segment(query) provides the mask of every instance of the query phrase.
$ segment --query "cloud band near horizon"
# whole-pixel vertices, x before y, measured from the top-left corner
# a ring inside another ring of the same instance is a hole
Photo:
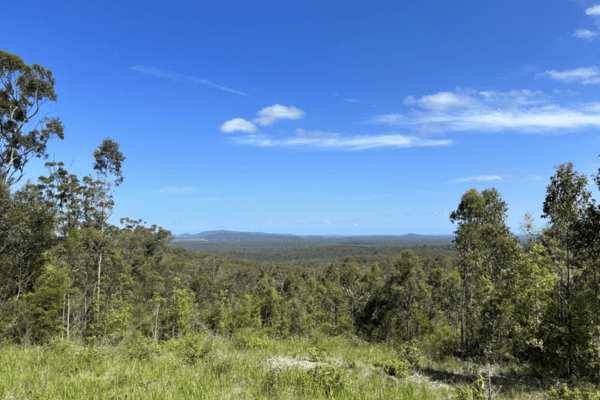
[[[587,129],[600,127],[600,103],[580,103],[563,106],[552,102],[552,98],[539,91],[522,90],[502,93],[458,89],[454,92],[440,92],[436,94],[423,96],[418,99],[408,95],[404,103],[412,107],[411,112],[377,115],[366,121],[375,124],[383,124],[393,127],[415,130],[420,133],[463,132],[503,132],[510,131],[520,133],[559,133],[568,129]]]

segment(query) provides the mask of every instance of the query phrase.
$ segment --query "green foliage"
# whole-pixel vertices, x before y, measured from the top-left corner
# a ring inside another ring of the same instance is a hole
[[[391,358],[374,363],[374,366],[377,367],[382,368],[385,373],[389,375],[394,376],[398,378],[402,378],[408,376],[409,370],[409,363],[405,360],[400,359],[396,358]]]
[[[207,356],[213,349],[213,342],[211,338],[202,333],[197,333],[193,334],[189,334],[180,338],[170,341],[168,347],[172,349],[182,357],[185,363],[193,365]]]
[[[113,301],[112,307],[101,313],[98,323],[92,325],[99,338],[103,341],[110,344],[119,344],[123,339],[133,328],[132,324],[133,318],[131,306],[123,301]]]
[[[174,337],[184,335],[190,328],[190,323],[193,311],[194,301],[194,295],[185,288],[173,288],[172,292],[171,303],[169,308],[170,312],[170,319],[172,320]],[[179,281],[177,277],[174,285],[178,285]]]
[[[459,390],[457,395],[459,400],[485,400],[484,393],[485,395],[484,384],[484,380],[485,380],[483,376],[479,376],[472,384],[466,386],[460,390]]]
[[[133,360],[146,361],[151,359],[158,354],[159,350],[158,345],[149,338],[141,335],[140,333],[136,331],[130,336],[125,340],[124,346],[125,352],[129,358],[129,359]]]
[[[314,347],[312,347],[307,349],[308,357],[311,362],[324,363],[328,362],[329,357],[326,351],[320,348]]]
[[[548,399],[551,400],[600,400],[600,391],[592,389],[586,389],[580,390],[579,388],[571,389],[564,383],[554,386],[550,389]]]
[[[258,330],[251,328],[242,328],[237,330],[236,330],[233,336],[233,342],[236,347],[240,349],[257,350],[265,349],[269,346],[269,341],[268,337],[266,333],[262,333]]]
[[[39,123],[33,122],[34,117],[40,112],[44,103],[48,101],[56,102],[57,98],[54,88],[55,81],[52,72],[37,64],[27,65],[19,56],[0,50],[0,185],[9,187],[17,182],[22,178],[26,164],[34,157],[47,157],[46,149],[48,141],[54,137],[64,138],[64,128],[59,119],[46,116],[38,117]]]
[[[422,356],[422,350],[418,347],[416,339],[411,341],[402,343],[398,351],[399,357],[406,361],[411,368],[413,368],[417,366]]]
[[[317,387],[317,390],[323,393],[327,398],[335,397],[348,385],[348,376],[342,368],[329,364],[319,365],[308,372],[312,378]]]
[[[23,301],[27,302],[31,316],[31,322],[32,328],[31,337],[34,342],[43,343],[59,333],[63,330],[60,324],[60,312],[62,308],[67,285],[67,268],[57,268],[52,265],[47,265],[36,281],[33,293],[23,297]]]

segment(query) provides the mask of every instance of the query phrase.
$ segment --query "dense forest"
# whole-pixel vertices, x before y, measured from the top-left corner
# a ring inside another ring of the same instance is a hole
[[[259,258],[260,247],[254,243],[245,255],[192,252],[172,244],[171,232],[139,220],[123,218],[117,226],[109,222],[115,210],[114,191],[125,179],[121,169],[126,159],[117,141],[106,138],[93,152],[95,162],[83,178],[69,172],[63,162],[47,162],[48,173],[35,181],[21,182],[29,161],[35,157],[46,157],[49,140],[66,136],[60,119],[40,112],[46,102],[57,101],[52,72],[39,65],[27,65],[20,57],[0,50],[0,344],[35,345],[61,340],[97,345],[118,346],[134,337],[151,342],[164,342],[207,331],[226,339],[239,332],[277,338],[303,338],[317,333],[326,337],[352,337],[371,343],[410,343],[429,359],[440,360],[449,357],[486,363],[513,362],[527,364],[529,375],[571,378],[593,383],[600,383],[600,212],[588,188],[588,177],[577,172],[570,162],[558,166],[547,186],[543,207],[544,228],[536,228],[532,215],[525,215],[521,229],[527,239],[521,243],[506,224],[508,206],[497,189],[468,190],[449,217],[456,229],[453,247],[379,249],[347,245],[290,249],[284,254],[272,248]],[[590,178],[600,186],[600,173]]]

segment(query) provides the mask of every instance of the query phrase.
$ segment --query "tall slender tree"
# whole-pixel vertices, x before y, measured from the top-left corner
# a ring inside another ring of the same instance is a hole
[[[48,141],[53,137],[64,138],[64,128],[59,118],[40,115],[40,110],[45,102],[58,100],[54,88],[55,81],[52,72],[37,64],[27,65],[19,56],[0,50],[0,183],[9,187],[18,182],[23,176],[25,166],[32,157],[47,157],[46,149]]]
[[[580,247],[578,228],[583,217],[593,203],[590,192],[587,188],[588,180],[586,176],[575,171],[573,163],[569,162],[558,166],[547,187],[542,218],[548,219],[550,225],[544,230],[543,241],[550,253],[559,280],[555,291],[554,314],[546,322],[557,328],[548,331],[548,350],[552,352],[559,368],[564,367],[564,373],[571,375],[578,366],[578,349],[586,340],[588,334],[585,319],[589,313],[579,313],[578,309],[581,304],[582,275],[581,252],[577,251]]]
[[[514,280],[515,267],[518,259],[518,242],[506,224],[506,213],[508,208],[497,189],[484,189],[481,193],[474,189],[468,191],[462,196],[459,207],[449,215],[451,222],[457,225],[455,242],[459,255],[460,261],[459,265],[462,281],[461,310],[461,343],[464,352],[488,352],[498,347],[507,334],[507,325],[510,318],[507,307],[505,307],[506,291]]]

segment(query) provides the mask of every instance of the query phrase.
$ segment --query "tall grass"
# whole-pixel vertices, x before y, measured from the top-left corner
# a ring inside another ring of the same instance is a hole
[[[453,390],[441,389],[388,375],[379,365],[384,360],[389,360],[395,353],[389,346],[368,344],[341,339],[314,338],[283,340],[248,334],[235,336],[230,339],[209,335],[196,334],[162,344],[155,344],[144,338],[135,337],[118,347],[94,347],[58,340],[44,346],[30,347],[8,346],[0,348],[0,399],[302,399],[439,399],[451,397]],[[288,365],[273,365],[273,358],[287,360]],[[310,363],[311,354],[319,359]]]

